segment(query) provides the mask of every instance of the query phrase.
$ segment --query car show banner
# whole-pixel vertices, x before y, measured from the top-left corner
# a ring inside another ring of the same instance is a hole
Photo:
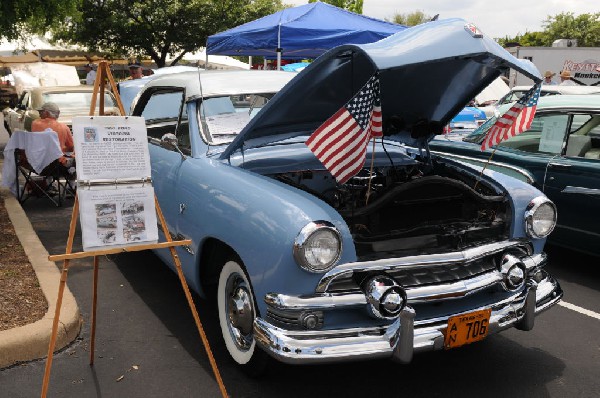
[[[87,251],[106,246],[122,246],[158,241],[158,232],[154,193],[150,177],[151,172],[146,129],[144,119],[138,117],[96,116],[94,117],[77,117],[73,119],[73,129],[80,210],[83,250]]]

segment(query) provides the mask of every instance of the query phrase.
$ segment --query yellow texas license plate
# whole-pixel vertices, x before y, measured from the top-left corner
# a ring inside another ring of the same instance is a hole
[[[489,321],[491,314],[491,309],[486,309],[451,317],[448,320],[447,329],[445,337],[445,349],[449,349],[459,347],[463,345],[472,343],[483,339],[487,336],[489,325]]]

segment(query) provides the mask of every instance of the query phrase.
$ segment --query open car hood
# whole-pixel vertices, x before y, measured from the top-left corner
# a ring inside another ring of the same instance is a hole
[[[474,26],[461,19],[448,19],[425,23],[405,30],[375,43],[359,45],[344,45],[326,52],[286,85],[250,122],[220,156],[224,159],[240,148],[249,148],[292,137],[310,134],[349,101],[375,73],[379,76],[384,137],[414,146],[421,146],[436,134],[441,134],[444,126],[479,93],[501,74],[512,68],[537,82],[541,80],[541,74],[530,61],[516,59],[493,40],[485,36]]]

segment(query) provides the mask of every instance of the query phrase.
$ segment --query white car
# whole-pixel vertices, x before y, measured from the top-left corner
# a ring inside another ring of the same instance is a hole
[[[550,85],[542,85],[540,93],[540,97],[551,95],[568,95],[591,94],[600,94],[600,87],[594,86],[572,86]],[[531,89],[531,86],[515,86],[495,104],[496,108],[500,107],[502,105],[515,102],[521,98],[525,93]]]
[[[39,118],[39,114],[37,110],[46,102],[53,102],[57,104],[61,112],[58,120],[70,126],[72,117],[89,115],[93,91],[93,86],[82,85],[80,86],[51,86],[27,88],[23,90],[15,108],[7,108],[3,111],[5,127],[10,135],[16,130],[31,130],[31,124],[33,120]],[[114,95],[110,92],[105,92],[104,97],[104,103],[105,115],[120,115]],[[96,106],[96,114],[98,114],[100,100],[97,97]]]

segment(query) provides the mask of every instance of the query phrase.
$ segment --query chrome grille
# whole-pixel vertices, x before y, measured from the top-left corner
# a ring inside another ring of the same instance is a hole
[[[439,265],[425,265],[393,268],[387,269],[384,273],[394,279],[397,283],[406,288],[455,282],[473,277],[496,269],[494,255],[464,263],[455,263]],[[359,284],[371,274],[367,269],[366,269],[349,274],[341,275],[333,280],[326,291],[333,293],[359,291],[360,289]]]

